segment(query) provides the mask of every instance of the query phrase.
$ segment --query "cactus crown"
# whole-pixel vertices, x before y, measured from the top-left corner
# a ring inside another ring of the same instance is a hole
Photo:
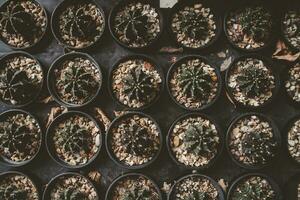
[[[140,188],[137,186],[135,186],[131,189],[126,191],[123,198],[121,199],[126,200],[151,200],[153,198],[150,191],[144,188]]]
[[[97,24],[96,22],[90,14],[86,12],[85,4],[79,4],[81,5],[71,7],[67,9],[65,17],[64,30],[68,32],[68,33],[71,37],[75,37],[83,39],[93,37],[99,32],[97,29]]]
[[[244,155],[251,160],[251,162],[255,164],[255,163],[262,164],[266,163],[270,158],[274,156],[277,144],[275,140],[275,139],[264,133],[256,132],[250,132],[245,135],[242,139],[241,147]]]
[[[215,135],[214,131],[210,128],[205,127],[203,124],[193,124],[189,125],[183,137],[183,140],[186,151],[193,154],[198,156],[209,153],[215,151],[217,144],[215,140]]]
[[[5,73],[2,73],[4,74],[0,76],[0,93],[4,101],[10,102],[13,104],[20,104],[29,101],[35,91],[36,86],[35,85],[28,77],[26,72],[21,70],[13,70],[8,67],[7,66]]]
[[[195,66],[191,65],[191,66],[186,67],[181,70],[178,75],[179,83],[180,87],[182,87],[182,92],[188,96],[194,99],[203,98],[209,96],[210,93],[212,89],[212,79],[209,73],[205,71],[204,71],[203,67]]]
[[[64,190],[60,191],[59,195],[59,199],[62,200],[87,200],[89,199],[86,194],[73,187],[69,187]]]
[[[237,78],[237,82],[240,89],[243,93],[250,97],[257,96],[258,96],[265,92],[269,89],[271,84],[270,79],[268,72],[254,67],[247,67],[242,70],[240,74]]]
[[[155,92],[155,87],[152,83],[152,77],[147,74],[143,71],[141,67],[135,67],[137,68],[131,70],[128,74],[123,80],[124,88],[123,86],[124,92],[128,97],[130,100],[145,101],[146,101],[151,94]]]
[[[14,185],[10,184],[11,185],[8,185],[0,187],[0,198],[4,200],[24,200],[28,199],[26,190],[25,190],[18,188]]]
[[[33,35],[32,33],[37,31],[37,27],[35,22],[34,17],[30,12],[26,12],[24,7],[22,6],[20,2],[13,1],[7,5],[6,11],[2,12],[0,12],[0,22],[2,26],[7,32],[20,34],[24,37],[29,39],[33,37],[34,33]]]
[[[189,195],[184,198],[184,200],[208,200],[210,199],[207,193],[199,191],[193,190]]]
[[[260,7],[255,7],[253,8],[246,8],[241,14],[240,18],[240,22],[242,29],[243,32],[248,35],[252,37],[256,41],[261,41],[265,39],[269,36],[271,28],[272,28],[272,21],[271,16],[264,8]]]
[[[124,134],[121,139],[122,146],[124,147],[127,153],[138,156],[148,156],[152,155],[154,147],[154,142],[151,138],[148,132],[148,130],[135,122],[134,123],[126,125],[124,128],[125,133]]]

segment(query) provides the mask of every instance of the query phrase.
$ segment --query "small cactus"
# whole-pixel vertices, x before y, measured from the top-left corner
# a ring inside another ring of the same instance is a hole
[[[59,199],[62,200],[87,200],[89,199],[88,196],[84,193],[80,191],[75,188],[71,187],[69,187],[64,190],[60,191],[59,195]]]
[[[125,192],[124,197],[121,199],[126,200],[151,200],[153,198],[151,192],[148,190],[144,188],[140,188],[136,186],[133,186],[135,187]]]
[[[193,190],[192,193],[185,197],[184,200],[209,200],[210,198],[207,193],[199,191]]]
[[[0,199],[5,200],[26,200],[28,199],[27,194],[28,193],[24,190],[16,187],[16,186],[9,184],[11,185],[5,185],[7,186],[0,187]]]

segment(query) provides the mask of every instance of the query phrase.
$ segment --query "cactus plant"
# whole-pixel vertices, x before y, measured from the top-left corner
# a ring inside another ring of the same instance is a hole
[[[64,190],[60,191],[59,195],[59,199],[62,200],[87,200],[89,199],[87,195],[84,193],[73,187],[70,187],[70,186]]]
[[[198,156],[206,153],[210,153],[214,151],[215,151],[217,144],[214,138],[215,138],[215,132],[211,129],[206,127],[202,124],[190,124],[184,134],[183,139],[184,145],[187,152],[194,154]]]
[[[146,128],[143,127],[135,122],[132,124],[127,125],[123,128],[125,132],[124,137],[121,138],[121,143],[124,148],[125,148],[126,152],[133,155],[140,156],[144,155],[148,156],[152,155],[152,153],[154,149],[154,142],[151,138]]]
[[[131,70],[128,74],[128,75],[124,77],[123,81],[124,85],[123,89],[125,94],[129,97],[130,100],[145,101],[146,101],[150,94],[151,94],[155,91],[155,87],[152,83],[152,77],[145,73],[141,68],[142,67],[135,67],[137,68]]]
[[[26,200],[28,198],[26,190],[21,189],[16,187],[17,186],[11,185],[6,185],[1,187],[0,188],[0,199],[7,200]]]
[[[249,67],[242,69],[240,74],[237,76],[237,80],[238,86],[243,93],[250,97],[257,96],[261,95],[262,94],[267,91],[270,87],[271,83],[268,72],[254,67]]]
[[[186,200],[208,200],[210,199],[208,195],[207,194],[207,193],[199,191],[194,190],[190,193],[192,194],[190,194],[183,199]]]
[[[136,186],[134,186],[134,187],[129,190],[128,190],[124,193],[124,197],[121,199],[126,200],[151,200],[153,198],[151,193],[152,192],[144,188],[140,188]]]
[[[203,68],[202,67],[192,66],[188,66],[190,67],[183,68],[181,72],[178,74],[179,84],[182,89],[183,93],[192,98],[203,98],[209,96],[210,93],[212,89],[212,79],[209,73],[205,72]]]
[[[261,41],[267,38],[270,33],[270,31],[272,27],[271,19],[271,15],[267,12],[266,12],[264,8],[260,7],[249,7],[244,10],[241,14],[240,18],[240,22],[242,29],[242,31],[246,34],[250,36],[255,40],[257,41]]]

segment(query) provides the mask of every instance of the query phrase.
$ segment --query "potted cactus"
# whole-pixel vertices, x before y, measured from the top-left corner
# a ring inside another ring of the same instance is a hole
[[[32,47],[38,43],[42,39],[45,34],[47,27],[48,22],[46,10],[35,0],[26,0],[22,1],[16,0],[7,0],[0,8],[0,37],[3,42],[8,45],[15,49],[26,49]]]
[[[300,13],[299,9],[297,10],[291,9],[293,10],[288,10],[284,15],[282,19],[281,26],[281,30],[282,28],[283,35],[288,44],[293,48],[297,50],[300,50],[300,30],[299,32],[300,26]]]
[[[71,0],[67,0],[60,3],[56,8],[52,15],[52,22],[51,22],[53,33],[57,40],[62,44],[68,48],[73,49],[84,49],[89,47],[93,45],[100,40],[104,32],[105,28],[105,18],[104,13],[102,9],[95,1],[91,0],[83,0],[75,1]]]
[[[43,84],[44,75],[43,70],[38,60],[37,60],[31,55],[24,52],[15,52],[4,55],[0,60],[0,66],[1,64],[0,73],[0,101],[8,105],[15,107],[21,107],[26,106],[34,101],[38,96],[42,88]]]
[[[294,117],[289,121],[285,130],[287,135],[286,140],[286,145],[288,152],[289,156],[298,164],[300,164],[300,115],[297,115]]]
[[[168,200],[225,200],[224,194],[221,188],[216,181],[215,181],[211,178],[207,176],[199,174],[191,174],[183,177],[176,181],[174,185],[172,187],[168,195]]]
[[[59,175],[55,177],[48,183],[46,187],[43,195],[43,199],[52,200],[99,200],[99,198],[96,187],[93,184],[89,179],[82,175],[78,173],[70,172],[66,173],[64,173]]]
[[[198,56],[187,56],[182,58],[172,65],[168,72],[167,78],[168,84],[168,88],[170,95],[174,102],[185,109],[190,110],[201,110],[206,108],[213,104],[217,99],[220,94],[222,81],[220,75],[219,70],[208,63],[208,62],[205,58]]]
[[[42,131],[39,124],[35,118],[30,114],[24,111],[20,110],[10,110],[5,112],[0,115],[0,149],[1,161],[9,165],[20,166],[26,164],[32,160],[36,157],[40,149],[42,141]]]
[[[231,10],[224,18],[224,25],[225,33],[229,41],[233,46],[238,48],[242,50],[251,51],[256,51],[266,47],[271,43],[272,37],[272,33],[274,25],[272,19],[271,13],[267,9],[260,5],[254,6],[244,6],[244,5],[239,8]]]
[[[116,162],[119,165],[126,168],[135,169],[142,168],[147,166],[154,162],[158,156],[160,152],[162,144],[162,140],[161,131],[158,125],[153,118],[145,114],[137,112],[131,112],[122,115],[114,120],[111,125],[106,136],[106,146],[108,153],[112,160]]]
[[[159,67],[150,58],[140,55],[135,55],[133,56],[128,56],[121,59],[116,63],[111,72],[110,77],[110,89],[112,97],[118,102],[122,105],[127,107],[131,109],[144,109],[150,106],[158,100],[163,89],[164,79],[163,74]]]
[[[217,39],[220,34],[221,25],[214,11],[209,6],[198,1],[184,1],[182,2],[178,2],[172,9],[171,14],[171,18],[169,23],[171,32],[175,39],[175,40],[180,46],[191,49],[202,49],[211,45]]]
[[[273,121],[272,121],[262,114],[256,113],[246,113],[234,119],[229,128],[227,134],[227,147],[228,151],[234,162],[243,167],[251,169],[259,169],[271,163],[277,155],[281,145],[281,138],[279,133]]]
[[[219,128],[208,116],[195,113],[187,114],[180,117],[176,120],[170,128],[169,131],[167,142],[168,149],[172,158],[178,163],[183,166],[196,169],[209,167],[215,161],[222,151],[223,143],[223,138]]]
[[[47,130],[46,139],[47,149],[51,157],[57,162],[65,167],[70,168],[80,168],[85,166],[89,164],[96,158],[99,153],[101,146],[102,141],[101,137],[101,131],[97,123],[93,118],[86,114],[82,112],[76,111],[70,111],[65,113],[58,116],[50,125]]]
[[[139,173],[131,173],[123,175],[115,179],[109,187],[106,194],[105,200],[115,200],[119,199],[126,200],[134,200],[138,199],[145,200],[162,200],[162,196],[159,188],[154,181],[147,176]]]
[[[81,107],[86,105],[90,103],[95,99],[99,92],[101,88],[102,82],[102,73],[100,67],[92,57],[85,53],[73,52],[64,55],[58,58],[52,65],[48,73],[48,85],[49,91],[57,102],[64,106],[69,107]]]
[[[264,107],[272,101],[276,95],[278,91],[279,85],[279,80],[277,76],[273,71],[269,62],[264,58],[260,56],[256,55],[249,55],[245,56],[242,56],[238,58],[231,64],[226,73],[226,78],[225,78],[227,93],[232,102],[238,106],[245,108],[260,108]]]
[[[295,103],[300,105],[300,62],[297,62],[297,63],[287,69],[284,86],[285,86],[285,90],[288,95],[289,99],[290,99]]]
[[[252,173],[254,174],[248,174],[244,175],[233,182],[233,183],[229,189],[227,197],[228,200],[247,200],[251,199],[268,200],[282,200],[282,196],[281,196],[279,187],[278,186],[274,181],[265,175],[256,173]]]
[[[161,34],[163,26],[162,25],[162,16],[158,8],[151,1],[145,0],[125,0],[119,2],[111,11],[109,19],[109,25],[110,31],[114,39],[121,45],[127,48],[134,49],[144,49],[153,45],[159,38]]]
[[[5,200],[40,200],[39,193],[37,188],[33,181],[26,175],[20,172],[13,171],[9,171],[4,173],[0,174],[0,199]]]

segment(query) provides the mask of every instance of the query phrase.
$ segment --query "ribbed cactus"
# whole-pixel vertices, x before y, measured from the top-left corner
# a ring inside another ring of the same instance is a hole
[[[124,200],[151,200],[153,199],[152,194],[150,191],[144,188],[140,188],[137,186],[133,186],[135,187],[131,189],[126,191],[124,195],[125,196],[121,198]]]
[[[0,199],[5,200],[27,200],[28,198],[26,190],[24,190],[20,188],[18,188],[14,185],[10,184],[11,185],[7,185],[0,187]]]
[[[207,193],[199,191],[193,190],[194,191],[183,199],[186,200],[210,200],[210,198]]]
[[[84,193],[73,187],[69,187],[64,190],[60,191],[59,195],[59,199],[62,200],[87,200],[89,199],[87,194]]]

